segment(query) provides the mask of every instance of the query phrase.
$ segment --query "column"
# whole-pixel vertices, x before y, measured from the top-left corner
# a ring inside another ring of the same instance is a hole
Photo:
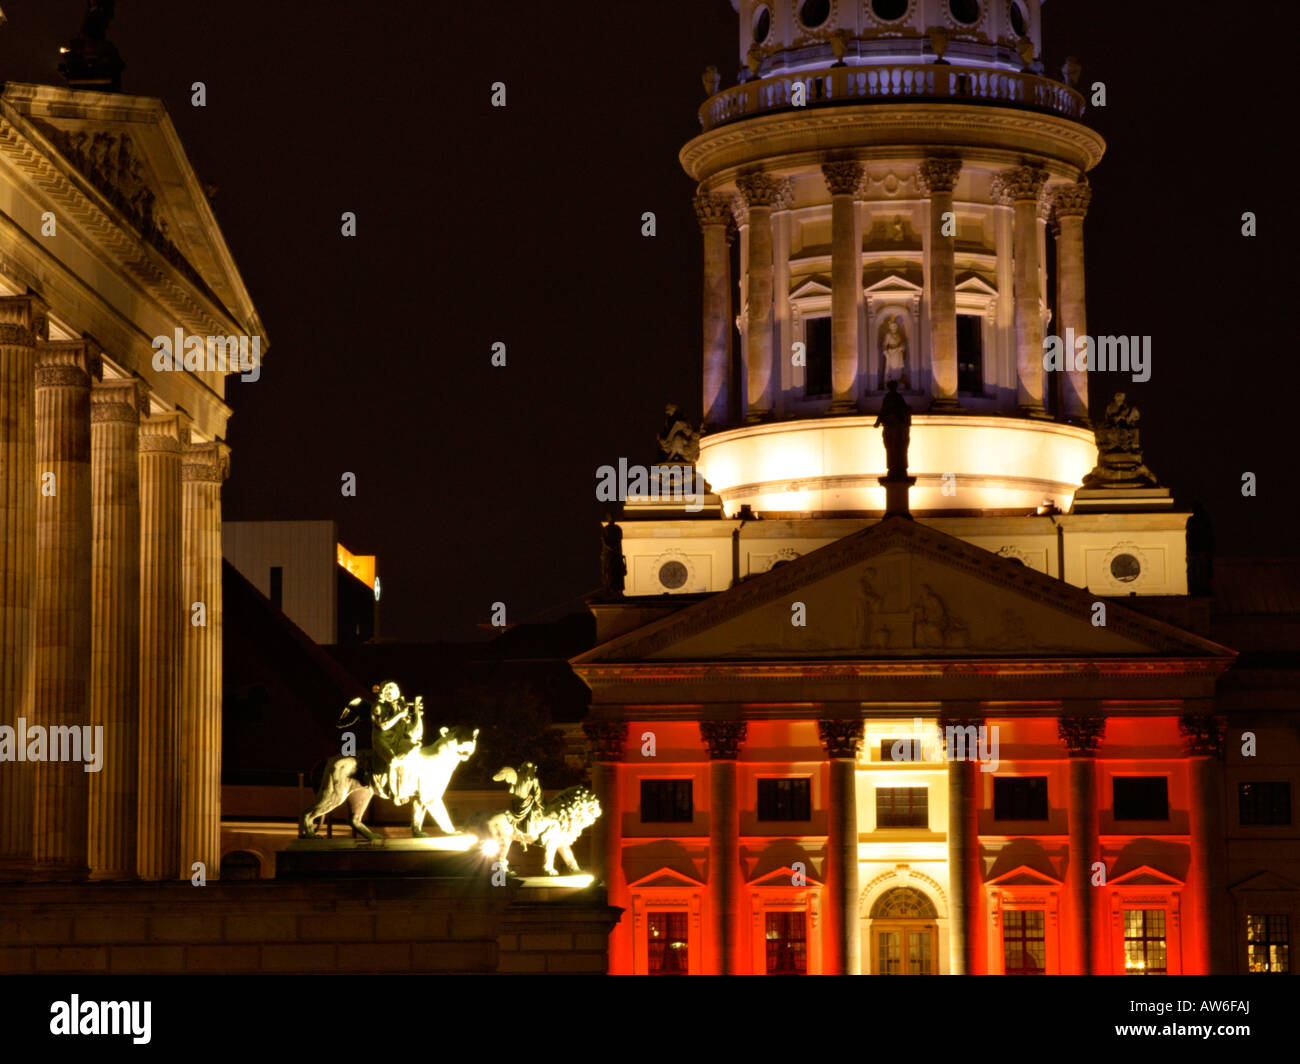
[[[182,458],[182,599],[186,617],[182,678],[183,697],[178,707],[178,738],[180,798],[180,877],[191,877],[195,861],[203,864],[206,877],[216,878],[220,865],[220,829],[221,699],[222,683],[221,488],[229,471],[229,448],[222,442],[190,444]]]
[[[181,411],[153,415],[141,422],[139,436],[139,473],[141,514],[140,701],[140,732],[137,812],[137,868],[140,878],[155,880],[173,878],[179,866],[179,781],[177,718],[182,676],[182,649],[188,617],[182,586],[182,450],[189,441],[189,419]]]
[[[861,940],[859,914],[859,873],[856,768],[863,736],[863,722],[859,720],[823,720],[818,722],[819,735],[829,764],[830,784],[826,873],[827,897],[826,910],[827,944],[824,974],[861,974]]]
[[[822,163],[822,172],[831,195],[832,213],[832,413],[856,413],[859,362],[858,291],[862,287],[861,248],[856,243],[855,195],[864,173],[862,164],[851,159]]]
[[[1014,313],[1019,412],[1025,416],[1045,417],[1040,268],[1038,249],[1038,197],[1047,177],[1047,170],[1032,166],[1022,166],[999,173],[994,180],[994,201],[1011,204],[1013,212],[1014,252]]]
[[[978,892],[982,887],[979,863],[976,743],[946,743],[948,818],[947,830],[950,912],[950,973],[956,975],[975,974],[975,956],[978,932],[976,925],[980,908]],[[938,724],[946,736],[959,734],[948,729],[962,729],[964,735],[979,734],[965,729],[985,727],[984,719],[976,717],[943,717]]]
[[[1109,970],[1105,949],[1106,914],[1103,907],[1104,893],[1092,884],[1093,868],[1100,861],[1099,816],[1096,788],[1096,754],[1105,732],[1105,718],[1097,715],[1058,717],[1058,736],[1069,753],[1068,836],[1068,864],[1066,884],[1070,918],[1068,953],[1062,957],[1061,974],[1102,974]]]
[[[960,158],[929,158],[918,166],[918,182],[929,194],[929,261],[928,296],[931,333],[932,388],[933,399],[930,408],[932,412],[956,411],[960,409],[957,398],[958,382],[955,266],[955,216],[951,219],[952,235],[944,235],[945,215],[953,213],[953,194],[961,169]]]
[[[1223,755],[1225,722],[1221,717],[1205,714],[1188,714],[1179,719],[1188,765],[1191,856],[1187,884],[1195,916],[1194,924],[1184,916],[1183,925],[1197,930],[1184,938],[1183,974],[1228,974],[1232,971],[1228,941],[1230,925],[1226,918],[1232,909],[1226,885],[1222,806],[1224,798],[1221,765]]]
[[[115,379],[96,384],[91,393],[92,566],[92,626],[90,704],[91,726],[103,729],[103,764],[89,780],[89,863],[91,879],[131,879],[136,873],[136,816],[139,728],[140,520],[138,441],[140,416],[144,406],[144,383],[133,379]]]
[[[90,396],[92,380],[100,375],[100,354],[91,341],[38,342],[36,377],[36,471],[37,475],[36,588],[33,723],[46,729],[46,756],[36,764],[33,851],[37,874],[42,878],[80,878],[88,874],[87,837],[90,751],[86,748],[90,718],[89,692],[92,624],[91,569],[92,539]]]
[[[779,182],[772,209],[773,251],[773,333],[774,355],[772,384],[773,404],[773,415],[779,419],[787,412],[787,399],[793,387],[794,371],[791,358],[794,338],[791,304],[789,299],[790,283],[791,213],[794,199],[792,180],[784,179]]]
[[[19,730],[19,719],[30,720],[32,712],[33,616],[35,601],[37,491],[35,437],[35,342],[48,334],[43,306],[33,296],[0,297],[0,724]],[[0,872],[23,872],[31,870],[34,766],[26,762],[10,761],[0,766]]]
[[[694,204],[703,237],[704,282],[703,287],[703,423],[706,431],[715,431],[728,425],[730,421],[731,348],[732,327],[731,318],[730,238],[732,218],[731,199],[722,195],[702,194],[695,197]]]
[[[740,900],[742,882],[739,854],[739,811],[737,789],[736,761],[747,730],[745,722],[700,722],[701,735],[710,757],[710,830],[708,892],[715,967],[708,974],[738,974],[750,969],[745,960],[746,939],[743,907]]]
[[[748,291],[746,368],[747,382],[746,421],[752,423],[770,419],[772,411],[773,331],[773,297],[774,277],[772,223],[772,206],[779,191],[779,183],[767,174],[753,173],[739,177],[737,183],[747,209],[748,237],[747,287]]]
[[[601,815],[591,829],[591,864],[594,876],[605,884],[608,903],[629,910],[621,864],[623,810],[620,787],[620,764],[623,760],[627,731],[625,721],[587,721],[583,726],[592,751],[591,774],[592,789],[601,804]],[[610,972],[621,974],[631,973],[633,950],[628,933],[633,924],[629,913],[628,921],[611,933],[609,948]]]
[[[1058,334],[1064,339],[1071,329],[1076,339],[1087,335],[1083,235],[1083,224],[1090,203],[1091,189],[1086,180],[1072,184],[1058,186],[1052,190],[1052,208],[1056,237],[1056,253]],[[1087,368],[1075,368],[1072,350],[1067,347],[1067,355],[1070,359],[1069,368],[1062,384],[1062,414],[1068,422],[1090,426]]]

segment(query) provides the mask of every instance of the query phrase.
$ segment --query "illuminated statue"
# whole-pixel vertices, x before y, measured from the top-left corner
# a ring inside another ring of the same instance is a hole
[[[507,782],[512,798],[512,809],[492,817],[488,824],[489,839],[484,845],[484,852],[498,858],[503,866],[508,867],[509,851],[514,842],[519,842],[526,851],[530,843],[539,842],[545,849],[544,871],[549,875],[557,875],[554,863],[557,851],[572,873],[581,871],[570,848],[586,828],[592,825],[601,814],[599,802],[593,793],[582,785],[564,790],[549,802],[544,801],[536,766],[526,761],[518,770],[508,767],[501,769],[492,779]]]
[[[897,392],[897,382],[891,379],[886,386],[888,390],[882,402],[880,412],[875,422],[876,427],[883,426],[883,439],[887,461],[887,475],[889,479],[903,479],[907,477],[907,455],[910,436],[911,411],[909,405]]]
[[[423,823],[429,813],[445,835],[456,833],[442,799],[455,768],[474,754],[479,730],[441,727],[438,738],[431,745],[423,746],[423,705],[419,696],[412,703],[403,699],[396,684],[388,683],[379,691],[379,701],[370,708],[373,748],[357,755],[333,757],[326,763],[315,804],[301,815],[300,836],[315,837],[317,822],[346,801],[350,804],[350,824],[362,837],[375,842],[379,837],[361,822],[366,809],[375,794],[401,805],[412,801],[412,836],[424,838]],[[338,727],[348,727],[358,720],[366,700],[356,698],[343,710]]]
[[[699,457],[700,431],[692,426],[679,412],[678,407],[670,402],[665,408],[665,417],[664,430],[657,438],[657,442],[669,461],[674,462],[694,463]]]
[[[1084,488],[1135,487],[1153,487],[1158,485],[1157,476],[1144,464],[1138,424],[1141,415],[1137,408],[1127,402],[1125,393],[1117,392],[1106,408],[1104,420],[1095,430],[1095,437],[1099,453],[1098,464],[1083,480]]]
[[[907,364],[907,341],[897,314],[892,314],[886,321],[880,343],[881,357],[881,382],[901,381],[906,387],[908,383]]]

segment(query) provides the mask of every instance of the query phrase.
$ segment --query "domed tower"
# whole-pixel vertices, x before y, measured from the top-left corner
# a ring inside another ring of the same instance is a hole
[[[909,459],[912,513],[1025,513],[1046,503],[1065,511],[1099,456],[1089,420],[1086,370],[1044,371],[1044,336],[1086,333],[1082,229],[1090,197],[1086,175],[1102,157],[1105,142],[1082,122],[1086,100],[1073,86],[1079,68],[1069,59],[1059,81],[1042,69],[1040,0],[731,0],[739,15],[739,83],[725,88],[711,67],[699,116],[702,132],[681,150],[681,163],[698,185],[696,202],[704,240],[704,430],[698,465],[730,517],[746,506],[760,517],[878,515],[885,511],[885,454],[874,418],[892,382],[913,410]],[[1049,229],[1055,250],[1053,299],[1048,290]]]

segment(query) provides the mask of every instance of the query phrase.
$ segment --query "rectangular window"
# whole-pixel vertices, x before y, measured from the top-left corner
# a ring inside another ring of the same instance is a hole
[[[641,800],[640,807],[642,823],[689,823],[694,819],[692,787],[693,781],[689,779],[642,779],[641,784]]]
[[[1162,821],[1168,820],[1168,786],[1166,777],[1125,777],[1115,776],[1113,780],[1113,815],[1115,820],[1139,820]]]
[[[980,395],[984,392],[983,371],[983,318],[978,315],[958,314],[957,322],[958,392],[967,394]]]
[[[270,568],[270,591],[269,598],[273,606],[277,609],[282,609],[283,577],[283,568],[279,566],[275,566]]]
[[[901,738],[881,740],[879,748],[879,760],[883,762],[920,762],[925,760],[924,751],[924,740],[920,737],[905,737]]]
[[[1002,910],[1004,963],[1005,975],[1045,974],[1046,962],[1045,939],[1045,916],[1043,910]]]
[[[1039,821],[1048,819],[1048,793],[1046,777],[994,777],[994,820]]]
[[[1125,958],[1125,974],[1167,974],[1167,950],[1165,926],[1166,916],[1164,909],[1148,909],[1144,910],[1124,910]]]
[[[1284,781],[1246,781],[1238,784],[1239,802],[1239,817],[1241,825],[1288,825],[1292,823],[1291,808],[1291,783]]]
[[[904,787],[900,788],[876,788],[876,828],[928,828],[928,787]]]
[[[768,912],[766,916],[765,930],[766,946],[766,972],[770,975],[803,975],[807,973],[806,918],[804,912]]]
[[[758,820],[763,821],[795,821],[802,822],[811,820],[810,779],[806,778],[758,779]]]
[[[1289,962],[1289,917],[1284,914],[1247,915],[1248,971],[1252,974],[1289,974],[1291,970]]]
[[[824,397],[832,394],[832,340],[831,317],[805,318],[804,327],[805,356],[806,360],[804,393],[806,398]]]
[[[647,913],[649,975],[688,975],[687,912],[652,911]]]

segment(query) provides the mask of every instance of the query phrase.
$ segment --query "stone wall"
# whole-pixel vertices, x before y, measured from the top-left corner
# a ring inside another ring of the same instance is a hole
[[[459,879],[333,879],[329,880],[213,883],[199,888],[185,883],[0,885],[0,973],[421,973],[432,974],[549,973],[604,974],[608,967],[607,935],[619,916],[598,886],[582,890],[512,886],[495,888]]]

